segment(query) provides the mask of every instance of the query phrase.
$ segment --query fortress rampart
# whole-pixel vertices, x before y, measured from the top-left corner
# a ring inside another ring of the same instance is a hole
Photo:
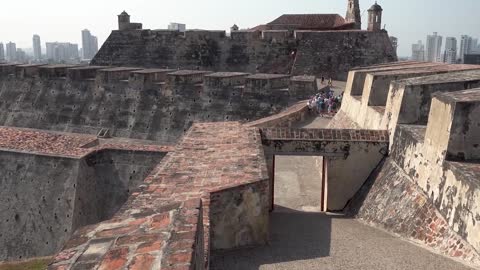
[[[318,91],[315,78],[292,77],[288,75],[270,74],[254,74],[231,72],[214,73],[205,71],[160,69],[149,69],[125,67],[113,67],[87,66],[76,67],[60,65],[11,65],[5,64],[0,66],[0,125],[92,134],[96,135],[101,129],[108,129],[111,136],[160,141],[171,144],[176,142],[189,128],[193,122],[234,120],[249,121],[255,120],[277,112],[300,100],[305,99]]]
[[[114,30],[92,61],[91,65],[135,66],[152,68],[197,69],[216,71],[232,71],[274,73],[297,75],[309,75],[331,77],[339,79],[346,79],[348,70],[356,66],[368,65],[396,61],[397,58],[386,31],[378,32],[355,30],[321,31],[307,31],[303,30],[289,31],[284,30],[248,31],[233,31],[229,37],[224,31],[189,30],[185,32],[164,30]]]
[[[8,247],[1,259],[9,260],[57,253],[49,269],[141,267],[145,269],[164,268],[207,269],[211,251],[226,250],[267,243],[274,182],[274,160],[277,155],[322,155],[328,174],[328,197],[323,203],[324,210],[344,210],[353,216],[441,253],[475,265],[479,264],[480,237],[477,224],[480,214],[478,130],[478,114],[480,109],[479,66],[401,62],[355,69],[350,74],[341,110],[332,123],[332,129],[296,129],[291,126],[309,115],[304,98],[318,91],[315,77],[191,70],[145,69],[136,67],[0,65],[0,118],[4,127],[0,129],[0,157],[3,171],[2,218],[9,221],[2,224],[1,244]],[[121,120],[132,125],[132,129],[122,128]],[[80,125],[82,118],[90,128]],[[177,143],[175,147],[158,143]],[[140,129],[140,123],[152,129]],[[168,125],[182,123],[168,130]],[[352,130],[341,126],[357,126]]]
[[[390,135],[390,154],[381,168],[371,178],[350,205],[354,215],[376,225],[433,248],[447,255],[478,263],[480,246],[477,222],[479,198],[477,182],[478,178],[478,136],[476,112],[479,100],[480,66],[466,65],[453,65],[408,62],[391,65],[356,69],[350,72],[340,114],[332,121],[331,128],[340,128],[351,123],[361,128],[388,130]]]

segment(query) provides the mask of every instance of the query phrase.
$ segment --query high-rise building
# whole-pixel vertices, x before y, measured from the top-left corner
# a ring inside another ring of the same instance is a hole
[[[412,55],[411,60],[416,61],[425,61],[425,46],[423,45],[421,40],[419,40],[417,44],[413,44],[412,47]]]
[[[390,38],[390,41],[395,52],[397,52],[398,46],[398,38],[393,36],[388,37]]]
[[[82,44],[83,56],[82,54],[83,59],[91,59],[95,56],[98,51],[98,40],[96,36],[91,35],[90,31],[87,29],[83,30],[82,31]]]
[[[467,64],[480,65],[480,54],[466,54],[464,57],[464,63]]]
[[[463,35],[461,36],[460,51],[459,58],[461,63],[462,63],[466,62],[464,60],[466,54],[470,54],[472,52],[473,46],[473,38],[467,35]]]
[[[97,37],[92,35],[91,42],[91,46],[93,54],[92,57],[93,58],[98,51],[98,39]]]
[[[5,59],[5,54],[4,47],[3,43],[0,43],[0,61],[4,61]]]
[[[16,61],[16,53],[17,49],[16,48],[16,44],[12,42],[10,42],[6,44],[6,60],[10,62],[12,62]]]
[[[170,30],[174,30],[182,32],[185,32],[186,30],[186,25],[181,23],[171,23],[168,25],[168,29]]]
[[[25,51],[19,48],[18,50],[17,48],[16,55],[16,61],[22,63],[26,63],[27,61],[27,56]]]
[[[78,45],[76,44],[56,42],[47,42],[46,45],[46,54],[47,58],[49,61],[58,63],[63,62],[63,63],[78,60],[79,56],[78,51]]]
[[[453,64],[457,62],[457,39],[454,37],[447,37],[446,39],[445,50],[443,58],[443,62],[451,64]]]
[[[40,36],[38,35],[34,35],[33,38],[33,54],[34,60],[41,60],[42,57],[41,44]]]
[[[442,46],[443,38],[442,36],[439,36],[437,32],[434,32],[433,35],[429,35],[427,36],[426,49],[426,61],[429,62],[442,62],[441,51]]]

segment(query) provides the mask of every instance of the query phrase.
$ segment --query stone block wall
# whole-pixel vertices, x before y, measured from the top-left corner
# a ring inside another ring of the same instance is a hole
[[[27,78],[10,76],[8,70],[0,75],[0,125],[23,127],[92,134],[97,134],[102,128],[109,129],[112,136],[161,141],[173,144],[189,129],[193,122],[218,121],[252,121],[274,114],[301,100],[301,96],[289,90],[290,79],[289,75],[264,75],[245,78],[251,74],[235,73],[212,73],[200,71],[177,71],[152,69],[124,68],[79,67],[66,70],[66,77],[53,77],[45,78],[36,76]],[[302,91],[302,96],[316,93],[316,88],[308,87]],[[247,85],[255,85],[252,91],[246,91]]]
[[[20,260],[32,257],[48,256],[59,250],[74,230],[73,221],[75,210],[75,197],[79,171],[78,161],[70,158],[43,156],[29,154],[1,151],[0,156],[0,168],[2,172],[0,190],[0,244],[0,260]]]
[[[216,250],[228,249],[266,244],[268,240],[269,234],[268,230],[269,226],[269,211],[270,207],[269,196],[269,184],[266,179],[262,182],[236,187],[216,192],[211,193],[210,198],[210,236],[212,240],[210,248]]]
[[[0,188],[1,219],[5,221],[0,223],[0,246],[4,247],[0,252],[0,260],[15,260],[52,255],[59,250],[77,228],[110,218],[127,200],[130,194],[134,192],[140,184],[165,154],[160,152],[140,152],[116,150],[107,150],[94,153],[82,158],[67,157],[29,153],[0,151],[2,177]]]
[[[345,79],[350,68],[359,66],[396,61],[397,57],[390,42],[387,32],[351,31],[291,31],[233,31],[231,37],[226,37],[225,31],[188,31],[184,33],[172,31],[150,30],[141,30],[137,31],[113,31],[91,63],[97,65],[132,66],[193,69],[199,68],[214,71],[232,71],[274,73],[300,75],[305,74]],[[291,52],[296,52],[296,57]]]
[[[389,99],[395,100],[390,104],[397,104],[397,110],[388,109],[390,127],[395,133],[389,135],[392,141],[390,156],[384,166],[379,168],[378,173],[366,188],[358,194],[362,199],[351,204],[357,210],[356,215],[366,221],[430,247],[446,255],[458,258],[478,265],[480,245],[477,224],[478,220],[480,191],[477,181],[479,168],[478,159],[475,152],[478,132],[475,117],[479,100],[480,89],[460,90],[476,84],[477,71],[470,71],[405,80],[396,82],[390,90]],[[428,109],[425,105],[420,106],[420,110],[409,111],[408,107],[399,109],[401,103],[414,106],[429,103]],[[412,119],[417,125],[397,123],[398,119]],[[403,103],[402,98],[412,103]],[[408,89],[407,93],[397,89]],[[433,89],[440,91],[433,94]],[[416,98],[423,95],[423,99]]]
[[[383,131],[355,130],[309,129],[277,128],[261,128],[262,138],[267,164],[269,166],[270,180],[274,182],[273,171],[273,160],[275,155],[311,156],[322,156],[326,162],[328,169],[328,179],[327,199],[326,209],[333,211],[340,211],[344,209],[348,201],[353,197],[388,150],[388,134]]]
[[[405,114],[417,112],[421,106],[423,116],[428,114],[428,105],[424,106],[420,104],[428,104],[432,93],[436,91],[455,91],[475,87],[479,74],[480,66],[468,65],[450,65],[434,63],[421,63],[401,62],[396,64],[374,67],[368,67],[354,70],[350,73],[342,102],[341,115],[346,115],[352,121],[361,128],[370,129],[390,130],[392,136],[400,114]],[[341,119],[333,119],[332,125],[338,124]],[[408,93],[404,96],[403,87],[408,88]],[[405,102],[416,102],[411,104]]]
[[[480,257],[477,250],[451,229],[449,222],[438,210],[421,188],[419,188],[411,178],[389,158],[377,172],[373,174],[348,206],[348,213],[374,226],[378,226],[412,241],[436,250],[445,255],[459,259],[474,264],[478,264]]]

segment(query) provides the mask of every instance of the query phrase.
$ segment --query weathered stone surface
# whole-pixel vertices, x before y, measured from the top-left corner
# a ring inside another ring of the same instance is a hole
[[[4,247],[0,252],[0,260],[10,260],[49,255],[57,251],[77,228],[109,218],[113,215],[168,151],[173,151],[172,147],[129,143],[113,139],[99,140],[89,135],[63,133],[2,127],[0,131],[0,169],[2,173],[0,179],[0,217],[4,222],[0,223],[0,245]],[[88,144],[92,147],[83,147]]]
[[[172,31],[152,30],[120,31],[114,30],[92,61],[93,65],[138,66],[168,68],[185,68],[194,69],[198,68],[215,71],[232,71],[278,73],[298,75],[305,74],[345,79],[349,69],[358,66],[396,61],[396,54],[392,46],[386,31],[373,32],[367,31],[297,31],[281,38],[272,39],[269,33],[263,35],[259,32],[247,32],[237,31],[227,38],[225,31],[187,31],[183,33]],[[292,52],[297,52],[293,58]]]
[[[421,244],[435,249],[448,256],[459,258],[478,265],[480,257],[475,249],[450,228],[448,222],[420,188],[416,185],[414,181],[399,168],[392,159],[387,159],[383,167],[372,176],[350,204],[349,213],[373,225],[378,226]]]
[[[182,70],[178,71],[119,67],[104,69],[97,67],[66,68],[67,77],[22,77],[8,76],[8,70],[0,74],[0,125],[92,134],[96,134],[103,129],[108,129],[111,136],[160,141],[170,144],[175,144],[194,122],[237,121],[250,121],[269,116],[317,92],[316,88],[311,87],[303,88],[302,95],[297,95],[299,82],[289,88],[290,80],[288,75],[256,75],[246,79],[248,74],[212,74],[208,72],[193,70]],[[43,70],[50,66],[42,66]]]
[[[190,269],[204,269],[206,257],[210,248],[233,248],[247,245],[262,244],[267,241],[269,204],[268,197],[268,177],[258,130],[243,126],[239,123],[215,123],[195,124],[175,150],[165,157],[145,180],[141,190],[132,194],[127,202],[110,220],[79,230],[63,252],[74,250],[78,253],[77,257],[58,256],[51,268],[61,265],[73,266],[83,263],[77,258],[99,239],[113,239],[114,244],[93,263],[98,266],[124,265],[128,262],[150,266],[154,269],[161,265],[163,269],[186,267]],[[148,254],[154,257],[139,257],[140,254]],[[77,241],[86,237],[88,242]]]
[[[322,156],[328,173],[328,194],[322,195],[328,198],[326,201],[325,210],[339,211],[343,210],[347,203],[356,193],[373,170],[388,151],[388,133],[384,131],[352,130],[317,129],[264,128],[261,128],[262,140],[264,147],[265,154],[269,168],[271,186],[274,186],[274,160],[276,155],[293,155]]]

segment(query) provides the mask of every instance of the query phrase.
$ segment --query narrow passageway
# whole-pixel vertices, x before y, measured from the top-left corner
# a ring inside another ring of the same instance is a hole
[[[410,270],[414,269],[425,270],[465,270],[470,268],[462,264],[401,239],[382,231],[364,224],[354,219],[350,219],[340,214],[320,213],[322,183],[321,178],[322,170],[322,157],[306,157],[276,156],[275,163],[275,179],[274,196],[275,206],[270,218],[270,240],[269,245],[224,252],[213,252],[211,259],[211,270],[218,270],[329,270]]]
[[[306,212],[321,212],[322,176],[322,157],[288,156],[275,156],[275,170],[274,201],[277,208],[280,207]]]

